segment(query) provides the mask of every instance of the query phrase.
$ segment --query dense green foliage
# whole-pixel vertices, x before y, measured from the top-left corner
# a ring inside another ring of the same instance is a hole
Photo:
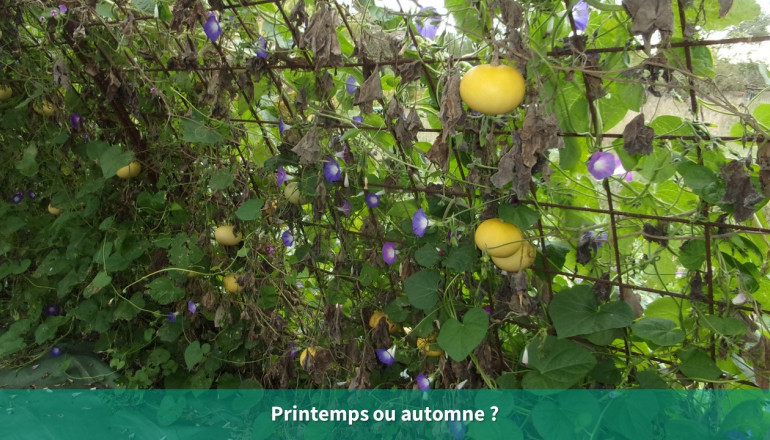
[[[625,9],[591,0],[586,30],[578,32],[571,2],[548,0],[513,2],[444,0],[448,12],[436,37],[423,30],[434,22],[430,11],[396,11],[365,2],[290,1],[239,6],[220,1],[176,0],[65,2],[67,8],[25,0],[2,5],[2,81],[14,94],[0,103],[0,366],[24,376],[56,347],[64,353],[55,360],[69,378],[128,387],[412,387],[419,372],[432,377],[435,387],[505,388],[767,386],[770,341],[763,311],[770,308],[766,204],[770,186],[770,146],[758,141],[770,128],[770,105],[746,109],[728,101],[714,83],[715,64],[709,46],[682,47],[678,42],[753,19],[761,12],[754,0],[735,0],[729,13],[720,19],[720,1],[673,2],[670,44],[646,53]],[[456,95],[459,79],[474,63],[496,61],[517,66],[528,82],[524,104],[508,115],[485,116],[464,111]],[[503,274],[473,245],[473,233],[480,220],[498,216],[519,226],[539,251],[534,267],[518,274]],[[716,139],[698,113],[645,115],[622,130],[621,122],[659,95],[691,100],[739,117],[731,140]],[[597,179],[591,159],[598,150],[618,155],[625,171]],[[222,246],[213,239],[214,228],[233,224],[244,237],[238,246]],[[304,203],[291,204],[276,176],[285,171],[298,186]],[[143,168],[137,178],[119,179],[115,172],[135,159]],[[414,232],[413,218],[421,208],[430,220],[424,235]],[[369,317],[382,309],[395,325],[391,333],[385,320],[371,329]],[[376,352],[396,346],[394,365],[383,365]],[[241,292],[226,292],[222,278],[236,273]],[[443,353],[436,358],[417,348],[420,337]],[[299,364],[301,350],[319,347],[304,367]],[[213,26],[210,10],[223,31],[214,38],[204,26]],[[382,257],[390,243],[396,247],[395,263]],[[100,357],[116,374],[92,366]],[[49,215],[49,204],[63,212]]]

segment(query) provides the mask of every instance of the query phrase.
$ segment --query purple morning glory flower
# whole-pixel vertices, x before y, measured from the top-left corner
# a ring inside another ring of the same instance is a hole
[[[740,292],[733,298],[731,302],[735,305],[741,305],[745,303],[746,303],[747,299],[746,295],[742,292]]]
[[[342,152],[342,157],[345,162],[349,164],[353,161],[353,155],[349,145],[346,141]]]
[[[58,316],[60,313],[60,308],[58,305],[54,304],[49,304],[45,309],[45,314],[48,316]]]
[[[385,242],[382,247],[382,257],[386,264],[390,265],[394,263],[396,259],[396,252],[395,243],[391,242]]]
[[[416,381],[417,385],[420,390],[429,390],[430,388],[430,381],[428,377],[423,373],[421,373],[417,376]]]
[[[583,31],[586,29],[590,13],[588,9],[588,5],[585,0],[581,0],[573,6],[572,11],[573,17],[575,24],[577,30]]]
[[[380,200],[380,196],[375,193],[368,193],[365,198],[365,199],[367,206],[371,208],[375,208],[379,206]]]
[[[363,122],[363,116],[361,116],[359,115],[352,118],[352,122],[354,126],[359,127]]]
[[[337,208],[338,210],[342,212],[344,216],[349,218],[351,214],[352,206],[349,200],[345,199],[342,204],[341,207]]]
[[[170,312],[167,314],[167,318],[171,323],[175,323],[177,318],[178,312]]]
[[[194,315],[197,311],[197,305],[193,300],[189,300],[187,306],[189,312]]]
[[[266,250],[268,254],[273,255],[276,249],[276,248],[273,244],[269,244],[268,246],[267,244]]]
[[[49,352],[50,356],[55,357],[59,357],[62,353],[62,352],[61,348],[56,345],[54,345],[50,350]]]
[[[59,13],[59,11],[57,10],[51,10],[51,12],[50,12],[52,17],[56,17]]]
[[[73,130],[78,130],[82,127],[83,121],[83,119],[81,115],[77,113],[72,113],[70,117],[71,123]]]
[[[329,182],[336,182],[340,180],[341,176],[341,169],[339,163],[334,159],[330,157],[325,163],[323,168],[324,172],[325,179]]]
[[[587,166],[588,170],[595,179],[602,180],[609,177],[614,173],[616,165],[615,164],[615,154],[598,151],[592,155]]]
[[[214,13],[210,11],[208,18],[206,22],[203,26],[204,32],[211,41],[215,43],[221,34],[222,30],[220,25]]]
[[[279,118],[278,125],[280,137],[281,135],[282,137],[285,130],[286,127],[282,119],[283,118]]]
[[[423,237],[426,231],[429,224],[428,218],[426,214],[421,207],[413,216],[412,221],[413,230],[414,234],[419,237]]]
[[[282,166],[278,168],[277,175],[277,183],[279,187],[288,180],[288,176],[284,167]]]
[[[492,315],[492,310],[490,305],[486,305],[481,308],[490,316]]]
[[[295,345],[293,342],[289,343],[290,353],[290,355],[291,359],[295,359],[296,355],[296,354],[298,351],[295,347]]]
[[[23,200],[24,196],[24,194],[22,190],[18,190],[16,194],[12,197],[12,203],[17,204],[18,204]]]
[[[389,366],[393,364],[395,360],[394,354],[395,352],[395,345],[388,350],[384,349],[377,349],[376,352],[378,358],[384,365]]]
[[[615,158],[615,170],[613,174],[614,175],[623,175],[624,179],[628,182],[631,182],[633,179],[632,172],[626,171],[622,164],[621,160],[617,155]]]
[[[266,58],[268,54],[266,41],[264,37],[265,36],[260,36],[257,43],[257,47],[255,50],[255,54],[258,58],[262,58],[262,59]]]
[[[283,242],[286,247],[290,247],[293,246],[294,242],[294,237],[291,231],[288,230],[283,232],[281,238]]]
[[[36,198],[36,194],[33,190],[29,190],[27,191],[27,195],[31,200],[35,200]]]
[[[426,12],[428,14],[421,14],[418,19],[415,25],[418,34],[426,38],[431,39],[435,38],[442,18],[436,13],[436,9],[433,7],[425,7],[420,10],[420,13]]]
[[[359,86],[358,82],[357,81],[354,76],[349,76],[346,81],[346,90],[348,94],[353,94],[358,90]]]
[[[62,4],[61,3],[58,7],[61,14],[65,14],[66,13],[68,9],[66,5]]]

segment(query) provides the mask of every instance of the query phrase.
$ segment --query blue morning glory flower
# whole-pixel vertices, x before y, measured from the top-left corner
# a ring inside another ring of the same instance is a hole
[[[215,43],[221,34],[222,30],[220,25],[214,13],[210,11],[208,18],[206,22],[203,26],[204,32],[211,41]]]
[[[590,13],[588,9],[588,5],[585,0],[581,0],[573,6],[572,11],[573,17],[575,24],[577,30],[583,31],[586,29]]]
[[[281,238],[283,242],[286,247],[290,247],[293,246],[294,242],[294,237],[291,231],[288,230],[283,232]]]
[[[29,190],[27,191],[27,195],[31,200],[35,200],[36,198],[36,194],[33,190]]]
[[[12,197],[12,203],[17,204],[18,204],[23,200],[24,196],[24,194],[22,190],[18,190],[16,194]]]
[[[284,167],[282,166],[278,168],[277,175],[277,184],[279,187],[288,180],[288,176]]]
[[[430,381],[428,377],[423,373],[421,373],[417,376],[416,381],[417,385],[420,390],[429,390],[430,388]]]
[[[197,311],[197,305],[193,300],[189,300],[187,306],[189,312],[194,315]]]
[[[349,200],[345,199],[340,207],[336,209],[342,212],[345,217],[350,217],[352,208],[352,206]]]
[[[359,86],[358,82],[357,81],[354,76],[349,76],[346,81],[346,89],[347,93],[352,95],[353,94],[358,90]]]
[[[49,304],[45,309],[45,314],[48,316],[58,316],[60,313],[60,307],[56,304]]]
[[[167,318],[171,323],[175,323],[177,318],[178,312],[170,312],[167,314]]]
[[[590,158],[587,167],[592,176],[598,180],[602,180],[613,175],[616,167],[615,156],[614,154],[600,151],[596,151]]]
[[[59,357],[62,353],[62,351],[60,347],[56,345],[54,345],[50,350],[49,352],[50,356],[55,357]]]
[[[426,12],[428,14],[422,14],[418,15],[418,19],[415,25],[418,34],[426,38],[431,39],[435,38],[442,18],[437,13],[435,7],[425,7],[420,10],[420,13]]]
[[[361,116],[359,115],[352,118],[352,122],[354,126],[359,127],[363,122],[363,116]]]
[[[325,163],[323,168],[324,172],[325,179],[329,182],[336,182],[340,180],[341,176],[341,169],[339,163],[334,159],[330,157]]]
[[[259,58],[265,59],[268,55],[266,40],[265,40],[264,36],[260,36],[258,40],[256,49],[255,50],[255,55]]]
[[[382,247],[382,255],[383,259],[386,264],[390,265],[394,263],[396,259],[396,252],[395,243],[391,242],[385,242]]]
[[[428,218],[424,210],[421,208],[413,215],[412,222],[413,230],[414,234],[419,237],[423,237],[426,231],[429,224]]]
[[[375,208],[379,206],[380,201],[380,197],[378,194],[374,193],[368,193],[365,198],[366,203],[368,207],[373,208]]]
[[[385,349],[377,349],[376,352],[378,358],[384,365],[389,366],[393,364],[395,360],[394,354],[395,352],[395,346],[394,346],[387,350]]]
[[[71,123],[73,130],[77,131],[81,128],[83,123],[83,119],[81,115],[77,113],[72,113],[70,117]]]
[[[283,136],[286,126],[282,119],[283,118],[279,118],[278,124],[279,132],[280,136]]]

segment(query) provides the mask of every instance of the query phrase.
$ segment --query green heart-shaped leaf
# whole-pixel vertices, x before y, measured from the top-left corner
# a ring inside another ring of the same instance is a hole
[[[443,325],[437,339],[439,345],[450,357],[456,361],[461,361],[471,353],[481,342],[486,334],[488,327],[488,315],[482,308],[475,308],[468,311],[463,318],[462,323],[453,318],[448,319]]]

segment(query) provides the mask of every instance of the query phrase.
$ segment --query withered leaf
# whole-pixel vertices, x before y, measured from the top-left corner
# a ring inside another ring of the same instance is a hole
[[[611,293],[612,286],[609,282],[610,276],[609,272],[604,272],[601,277],[601,281],[597,281],[593,284],[592,289],[594,292],[598,301],[600,302],[604,302],[608,301]]]
[[[408,62],[403,62],[399,63],[395,66],[396,74],[401,77],[401,84],[406,84],[410,82],[414,81],[420,78],[422,69],[419,60]]]
[[[68,68],[66,62],[61,57],[54,62],[53,69],[53,81],[55,85],[62,87],[66,89],[70,88],[71,84],[68,72]]]
[[[455,73],[448,76],[444,84],[443,93],[441,97],[440,108],[438,116],[443,127],[441,136],[445,141],[449,135],[455,134],[455,127],[464,123],[466,114],[462,104],[459,90],[460,78],[458,74]]]
[[[363,112],[366,113],[371,113],[372,109],[372,101],[383,99],[383,94],[381,82],[379,74],[379,67],[377,67],[367,78],[357,91],[353,103],[355,105],[360,105]]]
[[[672,5],[671,0],[623,0],[622,3],[626,11],[633,21],[631,30],[633,34],[640,34],[644,38],[646,53],[650,52],[651,37],[656,30],[660,31],[662,45],[666,45],[674,29],[674,25]]]
[[[640,113],[627,124],[623,133],[624,150],[629,154],[650,155],[653,151],[653,142],[655,135],[654,129],[645,125],[644,120],[644,114]]]
[[[750,218],[755,213],[754,205],[763,198],[754,187],[742,161],[732,161],[722,168],[721,176],[725,179],[727,188],[726,193],[720,203],[733,204],[733,216],[737,222],[741,222]]]
[[[301,27],[306,25],[309,17],[305,9],[305,0],[299,0],[295,5],[289,15],[289,23],[293,25],[296,28]]]
[[[300,165],[308,165],[317,163],[320,160],[321,156],[319,137],[316,127],[312,127],[291,151],[297,154],[300,159]]]
[[[387,126],[392,128],[394,125],[393,121],[401,120],[403,116],[404,112],[403,108],[396,98],[393,98],[389,103],[385,113],[385,117]]]
[[[300,39],[300,47],[304,49],[310,49],[315,55],[315,65],[316,69],[329,66],[341,66],[343,61],[341,47],[337,36],[336,29],[338,21],[337,13],[328,2],[323,2],[316,5],[317,7],[316,11],[310,19],[305,32]]]
[[[383,60],[392,60],[397,58],[405,36],[405,31],[393,31],[385,32],[379,27],[375,25],[368,25],[361,29],[361,35],[354,51],[353,56],[359,57],[364,62],[375,62]]]
[[[333,78],[329,72],[325,70],[320,76],[316,76],[315,81],[316,91],[317,95],[323,99],[328,99],[335,90]]]
[[[251,77],[250,73],[247,71],[242,71],[237,75],[236,80],[238,86],[247,102],[252,102],[254,97],[254,86]]]
[[[499,7],[502,20],[509,32],[521,28],[524,22],[524,9],[518,1],[512,0],[497,0],[493,3]]]
[[[691,280],[689,284],[690,288],[690,295],[693,299],[697,300],[701,300],[705,298],[703,291],[703,283],[700,271],[696,271],[696,273]]]
[[[531,169],[537,162],[539,156],[551,148],[562,148],[564,144],[562,139],[558,134],[559,130],[558,121],[554,114],[547,113],[543,105],[533,105],[528,108],[525,118],[521,134],[521,144],[522,164],[526,167]]]
[[[496,188],[501,188],[514,180],[514,168],[516,164],[516,160],[518,147],[514,145],[502,156],[498,164],[498,170],[495,174],[491,176],[490,180]]]
[[[529,284],[527,272],[523,270],[521,270],[511,275],[510,286],[514,292],[518,292],[527,291]]]
[[[397,141],[402,145],[412,148],[414,139],[416,139],[418,133],[423,127],[420,119],[415,108],[413,107],[406,118],[401,117],[397,117],[394,131]]]
[[[576,251],[576,262],[580,264],[584,265],[591,261],[592,257],[592,252],[591,252],[593,240],[592,239],[592,235],[588,234],[585,234],[579,239]]]
[[[170,26],[171,29],[177,32],[181,32],[183,27],[187,27],[188,30],[194,28],[198,22],[205,22],[207,18],[205,9],[199,0],[180,0],[174,5],[172,13],[172,20]]]
[[[107,89],[104,97],[106,102],[111,102],[116,96],[122,83],[119,78],[115,75],[113,71],[110,71],[107,78]]]
[[[760,166],[759,174],[759,181],[763,193],[766,197],[770,197],[770,140],[764,140],[758,145],[757,158],[756,163]]]
[[[327,331],[329,338],[336,344],[341,344],[342,328],[342,313],[341,309],[330,303],[327,303],[324,312],[324,318],[325,328]]]
[[[641,304],[641,295],[636,293],[630,288],[626,286],[620,287],[620,300],[627,303],[632,310],[634,319],[641,317],[643,314],[644,310]]]
[[[384,348],[390,348],[393,344],[392,338],[390,337],[388,319],[381,319],[373,329],[371,338],[373,343],[375,347]]]
[[[719,18],[724,18],[729,12],[732,6],[733,2],[733,0],[719,0],[720,7]]]
[[[668,241],[665,237],[667,236],[667,227],[661,226],[662,225],[656,226],[646,222],[643,225],[643,238],[648,241],[657,243],[662,246],[666,245]]]
[[[444,172],[448,171],[449,153],[449,146],[443,136],[437,136],[431,147],[426,154],[426,157],[440,168]]]

